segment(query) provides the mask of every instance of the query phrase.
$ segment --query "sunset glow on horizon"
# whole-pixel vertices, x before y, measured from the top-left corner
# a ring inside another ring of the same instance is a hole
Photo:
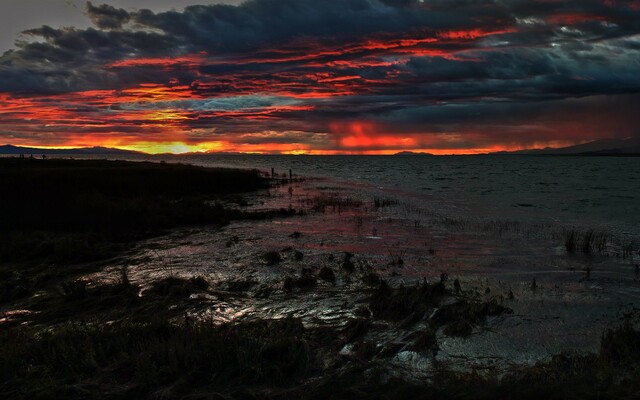
[[[393,154],[404,151],[438,154],[473,154],[507,150],[567,146],[604,138],[640,136],[635,117],[640,101],[640,0],[469,2],[461,1],[365,0],[326,1],[254,0],[237,5],[196,5],[173,11],[118,8],[110,5],[84,4],[86,18],[94,27],[82,28],[40,26],[24,32],[15,47],[0,56],[0,143],[41,148],[108,147],[154,153],[223,152],[302,154]]]

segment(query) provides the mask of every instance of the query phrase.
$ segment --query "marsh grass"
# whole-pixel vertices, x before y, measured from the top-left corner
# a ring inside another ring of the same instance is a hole
[[[68,322],[47,325],[43,328],[28,325],[0,330],[0,393],[12,399],[84,399],[157,398],[176,399],[182,398],[307,399],[400,399],[404,398],[479,399],[511,398],[528,399],[574,399],[631,398],[640,388],[640,333],[628,322],[603,334],[599,354],[564,353],[530,367],[515,367],[502,377],[489,374],[454,372],[438,362],[438,326],[449,327],[452,322],[500,313],[496,304],[473,303],[469,300],[441,304],[442,297],[450,295],[442,282],[409,288],[390,288],[381,283],[368,307],[373,308],[374,318],[364,313],[358,318],[349,319],[342,327],[304,327],[299,319],[263,320],[216,325],[194,319],[184,324],[169,323],[167,316],[158,311],[166,307],[165,297],[153,295],[139,297],[135,286],[120,280],[111,285],[87,289],[87,295],[65,300],[90,308],[124,308],[129,310],[129,318],[110,323]],[[407,337],[409,349],[434,357],[430,380],[393,378],[385,374],[386,362],[398,349],[387,354],[367,337],[379,322],[380,310],[401,312],[399,318],[386,313],[387,321],[396,321],[419,310],[437,305],[442,312],[432,318],[437,323],[429,324]],[[354,353],[347,358],[336,355],[346,343],[352,343]],[[143,314],[131,314],[137,307],[143,307],[145,302],[150,302]],[[84,317],[76,315],[74,321],[83,321]]]
[[[568,253],[577,253],[579,252],[586,255],[594,255],[592,254],[605,255],[607,252],[607,245],[610,240],[608,234],[603,231],[597,231],[590,229],[584,231],[580,231],[574,228],[564,230],[564,242],[565,248]]]
[[[375,319],[400,322],[400,326],[408,328],[421,321],[425,321],[434,331],[443,328],[443,333],[448,336],[469,337],[475,327],[484,325],[488,317],[511,313],[510,309],[499,304],[495,300],[481,301],[452,293],[445,285],[446,279],[442,279],[436,283],[423,282],[416,286],[392,288],[385,281],[381,281],[369,300],[369,308],[372,312]]]
[[[376,210],[380,208],[388,207],[391,206],[396,205],[400,202],[396,199],[391,199],[391,198],[375,196],[373,200],[373,205]]]
[[[311,365],[308,345],[303,337],[304,330],[298,320],[287,319],[222,326],[200,323],[189,327],[173,325],[162,320],[142,323],[119,323],[110,325],[68,324],[35,334],[24,331],[0,332],[0,391],[11,399],[48,398],[145,398],[160,391],[165,393],[165,398],[178,398],[187,393],[233,391],[262,386],[277,387],[293,384],[308,374]]]
[[[303,205],[311,211],[318,213],[332,212],[340,214],[345,211],[357,208],[363,205],[361,200],[350,197],[344,197],[337,193],[322,193],[317,195],[312,198],[303,200]]]
[[[4,192],[0,200],[0,229],[4,232],[8,231],[41,230],[56,232],[94,232],[117,236],[127,236],[124,230],[137,232],[191,223],[224,221],[224,209],[218,205],[212,205],[210,201],[221,196],[235,194],[265,188],[266,184],[255,171],[247,171],[227,169],[209,169],[185,165],[89,160],[78,161],[64,160],[36,160],[0,159],[0,179]]]
[[[321,268],[318,274],[318,276],[320,279],[333,285],[335,285],[336,281],[336,276],[333,270],[329,267],[325,267],[327,266]]]
[[[298,276],[287,276],[284,280],[282,286],[284,291],[290,293],[296,288],[302,290],[309,290],[313,288],[317,285],[317,278],[308,271],[304,271]]]
[[[171,298],[185,298],[196,292],[205,291],[209,288],[209,282],[203,277],[197,276],[187,279],[171,276],[170,276],[154,282],[149,290],[145,292],[148,295],[154,295]]]
[[[349,252],[345,252],[343,255],[343,260],[342,258],[341,266],[343,270],[349,273],[351,273],[355,271],[355,264],[353,260],[354,254]]]
[[[138,240],[160,234],[171,228],[188,225],[203,224],[223,225],[232,219],[274,217],[271,213],[255,215],[225,207],[225,196],[231,196],[235,203],[240,193],[266,188],[269,183],[255,171],[224,169],[210,169],[177,164],[92,160],[40,160],[4,158],[0,160],[0,186],[4,189],[0,201],[0,303],[22,297],[42,288],[52,281],[70,278],[84,263],[83,272],[91,272],[87,264],[121,255]]]
[[[432,283],[424,282],[416,286],[393,288],[388,285],[386,281],[381,281],[377,288],[373,293],[370,299],[369,306],[374,318],[393,321],[397,321],[415,317],[422,318],[428,310],[434,308],[439,302],[442,297],[449,293],[442,282]]]
[[[265,265],[271,266],[275,265],[283,261],[284,260],[282,256],[278,251],[273,250],[265,253],[261,256],[262,260],[267,264]]]

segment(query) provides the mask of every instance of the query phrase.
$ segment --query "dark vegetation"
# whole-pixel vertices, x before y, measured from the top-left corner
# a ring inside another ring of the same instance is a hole
[[[565,231],[565,248],[568,253],[577,253],[579,252],[586,255],[598,254],[599,255],[605,255],[607,250],[608,235],[604,232],[597,232],[591,229],[582,232],[576,229],[570,229]]]
[[[280,253],[276,251],[268,251],[262,255],[262,258],[268,266],[272,266],[279,263],[283,261],[283,259]]]
[[[304,290],[309,290],[316,286],[317,282],[317,278],[308,271],[303,270],[299,276],[295,277],[290,276],[286,277],[283,283],[283,290],[289,293],[293,291],[295,287],[296,288]]]
[[[93,160],[41,160],[6,158],[0,160],[0,185],[2,192],[0,199],[0,303],[27,295],[57,279],[77,273],[83,263],[106,259],[123,253],[137,240],[162,233],[165,229],[194,224],[224,224],[234,218],[259,218],[267,215],[252,215],[224,206],[226,197],[267,187],[267,182],[255,171],[224,169],[210,169],[185,165]]]
[[[87,232],[129,238],[133,232],[139,234],[145,231],[201,222],[226,222],[230,216],[228,211],[211,202],[227,194],[251,191],[265,187],[265,183],[257,172],[227,169],[208,169],[185,165],[107,161],[37,160],[1,159],[0,182],[3,188],[3,195],[0,199],[2,231],[14,231]]]
[[[177,297],[187,297],[193,293],[200,291],[208,290],[209,284],[203,277],[193,277],[189,279],[183,279],[171,276],[159,280],[154,283],[148,292],[148,294],[154,294],[159,296],[172,298]]]
[[[353,254],[349,252],[345,252],[343,256],[343,260],[341,265],[342,267],[346,272],[351,273],[355,271],[355,265],[352,259],[353,259],[354,255]]]
[[[318,276],[322,280],[335,285],[336,281],[336,276],[333,270],[329,267],[324,267],[319,271]]]
[[[380,208],[396,205],[398,204],[398,201],[394,199],[387,198],[383,198],[376,196],[373,201],[374,207],[376,210]]]
[[[234,325],[216,326],[205,323],[187,326],[177,326],[164,321],[153,321],[142,323],[119,323],[111,325],[92,325],[76,323],[59,326],[55,330],[42,332],[37,336],[23,331],[1,332],[0,377],[0,391],[8,398],[18,399],[23,398],[155,398],[162,392],[162,398],[178,398],[185,394],[201,393],[203,397],[221,392],[284,386],[308,375],[311,367],[309,346],[303,338],[303,328],[298,320],[285,320],[278,321],[263,321]]]
[[[512,313],[511,309],[500,304],[496,300],[480,301],[466,295],[455,295],[445,286],[444,279],[435,283],[424,282],[416,286],[392,288],[384,281],[380,281],[379,285],[369,300],[369,307],[375,319],[399,322],[401,327],[408,328],[415,325],[419,322],[425,322],[431,329],[435,330],[444,327],[443,333],[448,336],[467,337],[471,335],[475,327],[480,327],[484,325],[488,317]]]
[[[599,354],[564,353],[530,367],[513,369],[505,375],[451,372],[437,364],[431,380],[404,380],[400,378],[385,378],[385,365],[390,355],[363,339],[372,325],[367,319],[355,319],[349,322],[340,334],[325,328],[304,328],[298,319],[286,318],[214,326],[206,322],[174,324],[161,320],[105,324],[69,323],[35,333],[24,328],[0,331],[0,392],[11,399],[115,399],[190,398],[233,399],[352,399],[510,399],[633,399],[640,389],[640,345],[640,333],[628,323],[603,335]],[[434,330],[427,328],[416,333],[412,350],[437,354],[437,342]],[[355,342],[353,355],[338,357],[328,365],[324,362],[328,350],[337,351],[344,343]]]
[[[299,319],[259,320],[218,325],[191,317],[186,312],[195,305],[190,294],[202,292],[216,293],[205,279],[169,277],[156,281],[144,292],[130,282],[124,268],[117,281],[90,287],[83,280],[72,280],[60,285],[59,294],[33,307],[39,313],[30,324],[0,324],[0,393],[10,399],[171,399],[194,398],[221,399],[352,399],[497,399],[581,399],[630,398],[640,390],[640,334],[629,322],[602,335],[600,354],[561,354],[546,362],[523,368],[514,368],[501,378],[492,374],[453,372],[438,362],[438,332],[455,336],[468,324],[473,329],[484,324],[486,317],[510,311],[495,302],[473,300],[468,293],[454,297],[444,280],[407,287],[391,287],[382,279],[366,304],[354,311],[358,317],[348,319],[343,326],[313,326],[305,328]],[[392,378],[386,375],[389,359],[404,348],[434,357],[432,378],[428,380]],[[408,344],[378,346],[366,336],[383,322],[407,327],[426,322],[406,338]],[[290,279],[291,289],[302,289],[315,285],[315,278],[303,270],[301,275]],[[352,346],[352,354],[338,354],[347,343]]]
[[[362,206],[362,201],[348,197],[343,197],[337,193],[323,193],[305,201],[307,207],[312,210],[310,211],[322,213],[330,211],[339,213]]]

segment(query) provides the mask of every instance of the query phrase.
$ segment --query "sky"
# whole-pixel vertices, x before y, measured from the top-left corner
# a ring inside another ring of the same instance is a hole
[[[99,146],[138,150],[152,153],[210,151],[303,154],[391,154],[401,151],[420,151],[438,154],[469,154],[505,150],[566,146],[599,139],[640,136],[637,115],[640,105],[640,0],[251,0],[247,1],[129,0],[86,1],[74,0],[1,0],[0,5],[0,144],[61,148]]]

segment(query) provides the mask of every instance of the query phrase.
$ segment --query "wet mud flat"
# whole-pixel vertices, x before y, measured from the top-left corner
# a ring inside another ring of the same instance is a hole
[[[640,337],[634,327],[640,316],[640,277],[636,268],[637,254],[625,252],[626,240],[611,237],[602,250],[568,251],[572,232],[580,239],[591,229],[473,217],[457,205],[434,198],[417,198],[381,189],[324,179],[280,180],[269,190],[250,195],[235,205],[247,212],[272,212],[272,219],[234,221],[223,227],[181,228],[166,235],[142,241],[124,257],[106,263],[100,272],[82,276],[61,289],[62,305],[86,305],[88,310],[104,305],[98,313],[51,317],[47,323],[65,324],[65,318],[91,325],[107,322],[115,334],[125,322],[146,321],[152,313],[167,322],[166,346],[176,339],[197,341],[223,334],[238,337],[240,342],[219,342],[237,354],[247,351],[255,355],[247,364],[229,362],[229,369],[257,369],[260,381],[229,379],[231,386],[209,382],[228,397],[243,397],[247,388],[258,398],[317,397],[352,397],[357,391],[364,399],[379,396],[403,398],[419,388],[424,396],[465,397],[482,387],[472,398],[493,398],[511,387],[526,391],[544,384],[578,380],[577,388],[597,382],[607,373],[618,374],[613,386],[623,383],[632,392],[638,387],[631,368],[620,374],[620,366],[637,365],[638,358],[625,359],[619,353]],[[30,311],[27,302],[23,310],[8,310],[5,323],[29,323],[29,313],[47,313],[46,309]],[[181,397],[187,389],[178,384],[165,389],[167,398]],[[149,397],[148,389],[115,387],[114,396],[137,390]],[[223,356],[205,352],[212,359]],[[341,384],[337,393],[329,388]],[[463,382],[467,391],[457,388]]]
[[[295,216],[270,220],[235,222],[218,230],[181,231],[143,244],[127,266],[130,279],[143,287],[168,276],[190,279],[197,276],[210,283],[212,290],[190,295],[194,306],[186,312],[190,318],[223,323],[264,319],[297,318],[307,327],[325,327],[343,330],[355,323],[367,326],[360,339],[375,346],[375,352],[387,355],[391,372],[420,376],[428,375],[434,360],[458,371],[481,370],[501,374],[516,366],[530,366],[565,351],[598,352],[602,332],[640,314],[640,277],[636,269],[637,255],[622,257],[612,241],[610,254],[568,254],[565,245],[568,227],[454,217],[455,209],[439,213],[436,204],[426,204],[372,188],[353,188],[338,182],[317,179],[286,183],[248,200],[250,210],[293,208]],[[435,300],[402,299],[392,319],[380,317],[372,308],[372,297],[384,287],[395,293],[441,283],[442,296]],[[479,316],[466,316],[464,321],[433,321],[439,309],[466,303],[471,309],[488,308]],[[435,346],[416,352],[415,340],[425,329],[433,331]],[[353,343],[344,344],[337,355],[353,353]],[[457,331],[447,324],[459,325]]]

